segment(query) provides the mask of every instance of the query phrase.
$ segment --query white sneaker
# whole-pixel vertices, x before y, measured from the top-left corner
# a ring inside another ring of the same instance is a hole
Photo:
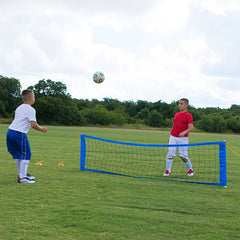
[[[163,176],[169,176],[170,174],[169,170],[166,170]]]
[[[35,177],[30,175],[31,174],[27,174],[27,177],[26,178],[31,181],[35,180]]]
[[[35,181],[32,181],[27,178],[21,178],[23,179],[18,179],[18,182],[21,183],[35,183]]]
[[[31,174],[27,174],[26,178],[31,181],[35,180],[35,177],[30,175]],[[18,176],[18,180],[21,179],[19,174]]]

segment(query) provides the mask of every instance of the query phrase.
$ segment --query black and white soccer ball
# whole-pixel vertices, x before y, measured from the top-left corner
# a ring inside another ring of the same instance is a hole
[[[96,83],[102,83],[105,79],[105,77],[103,73],[98,71],[94,73],[93,76],[93,81]]]

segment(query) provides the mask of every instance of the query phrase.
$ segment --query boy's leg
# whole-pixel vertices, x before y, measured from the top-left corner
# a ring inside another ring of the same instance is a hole
[[[29,160],[21,160],[20,165],[20,178],[25,178],[27,175],[27,171],[29,163]]]
[[[194,171],[193,171],[191,162],[189,158],[188,159],[181,157],[181,158],[185,164],[187,168],[188,172],[187,173],[188,176],[193,176],[194,175]]]
[[[15,160],[18,172],[19,178],[20,176],[20,164],[21,160],[19,159],[17,159]]]
[[[190,159],[182,158],[181,156],[181,158],[185,164],[188,170],[192,169],[192,165]]]
[[[183,147],[179,147],[179,155],[182,160],[185,164],[189,171],[190,168],[192,168],[191,162],[188,156],[188,146],[185,147],[184,145]],[[178,139],[178,144],[189,144],[189,139],[187,137],[183,137]]]
[[[170,147],[169,146],[167,155],[166,160],[166,170],[164,174],[164,176],[169,176],[171,172],[171,168],[173,159],[176,155],[177,148],[175,147]],[[174,137],[172,136],[170,136],[169,141],[169,145],[176,145],[176,142]]]
[[[170,159],[166,158],[166,171],[167,169],[170,173],[171,172],[171,168],[173,159]]]
[[[27,173],[29,162],[29,160],[21,160],[20,167],[20,179],[18,179],[18,182],[21,183],[35,183],[35,181],[32,181],[36,178],[34,177],[30,177]]]
[[[173,160],[173,159],[166,158],[166,170],[164,174],[162,175],[165,176],[169,176],[171,173],[171,168]]]
[[[179,149],[179,155],[181,159],[182,159],[186,166],[188,171],[188,176],[192,176],[194,175],[194,171],[193,171],[191,162],[188,156],[188,147],[182,147],[180,148]],[[189,144],[189,141],[187,137],[184,137],[179,140],[182,141],[178,144]]]
[[[179,155],[181,159],[182,159],[186,166],[188,171],[187,175],[189,176],[193,176],[194,175],[194,171],[193,171],[191,162],[188,156],[188,146],[184,147],[179,147]],[[181,137],[183,138],[179,138],[179,143],[177,144],[189,144],[189,139],[186,137]]]

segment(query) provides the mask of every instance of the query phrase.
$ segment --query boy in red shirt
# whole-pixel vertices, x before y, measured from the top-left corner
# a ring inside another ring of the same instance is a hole
[[[181,100],[180,98],[178,105],[180,112],[176,113],[174,117],[173,123],[174,123],[170,134],[169,143],[171,145],[185,144],[189,144],[188,134],[193,128],[193,120],[192,116],[187,110],[189,103],[188,99],[184,98],[182,98]],[[180,159],[181,158],[182,159],[186,166],[188,170],[187,174],[188,176],[192,176],[194,175],[194,171],[193,171],[191,162],[188,156],[188,147],[169,147],[167,156],[166,161],[166,170],[164,174],[164,176],[169,176],[171,172],[171,167],[173,158],[176,156],[176,151],[178,151]]]

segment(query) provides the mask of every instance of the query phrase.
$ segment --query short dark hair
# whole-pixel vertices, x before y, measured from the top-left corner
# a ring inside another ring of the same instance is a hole
[[[180,100],[184,101],[188,106],[189,104],[189,100],[186,98],[181,98]]]
[[[29,101],[31,96],[32,96],[34,92],[33,91],[32,89],[27,89],[22,91],[22,95],[20,96],[22,96],[22,100],[25,101]]]

